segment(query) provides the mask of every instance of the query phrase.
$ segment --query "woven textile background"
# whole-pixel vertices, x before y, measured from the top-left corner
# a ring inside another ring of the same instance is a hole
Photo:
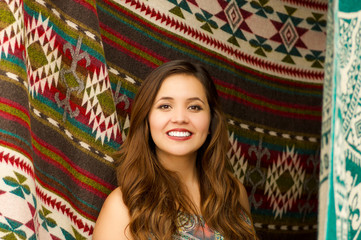
[[[319,239],[338,240],[361,239],[360,233],[361,229],[361,140],[360,92],[361,81],[360,77],[361,57],[361,2],[353,0],[336,1],[330,1],[329,8],[327,34],[327,61],[325,65],[325,74],[322,125],[322,142],[320,172]]]
[[[216,83],[228,122],[230,148],[228,153],[236,175],[244,184],[248,193],[255,226],[261,239],[316,239],[317,232],[318,195],[322,96],[325,54],[327,7],[327,0],[122,0],[0,0],[0,239],[91,239],[95,221],[105,198],[116,186],[112,154],[119,148],[126,137],[129,126],[129,116],[134,96],[141,82],[150,71],[164,62],[174,59],[187,59],[204,64],[210,71]]]

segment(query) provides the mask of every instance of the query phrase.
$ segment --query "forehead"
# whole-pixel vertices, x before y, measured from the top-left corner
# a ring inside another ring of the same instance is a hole
[[[170,97],[175,96],[190,96],[195,97],[195,96],[206,99],[206,91],[203,85],[200,80],[195,77],[195,76],[187,74],[176,74],[169,76],[164,79],[159,90],[158,89],[157,97],[155,98],[161,97],[165,95],[169,95]]]

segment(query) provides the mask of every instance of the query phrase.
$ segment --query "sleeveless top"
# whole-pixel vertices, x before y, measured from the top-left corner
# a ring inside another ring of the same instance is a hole
[[[224,240],[223,236],[218,232],[214,230],[207,226],[202,217],[200,217],[200,223],[196,216],[190,214],[184,213],[180,213],[178,217],[178,227],[179,225],[178,232],[180,233],[172,237],[175,240]],[[247,215],[242,211],[241,215],[247,224],[252,225],[251,221]]]

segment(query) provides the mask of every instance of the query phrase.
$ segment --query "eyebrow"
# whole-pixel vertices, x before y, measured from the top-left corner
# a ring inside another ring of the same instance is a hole
[[[187,101],[197,101],[197,100],[203,103],[204,104],[206,103],[201,99],[198,97],[190,97],[192,98],[187,98]],[[166,97],[162,97],[155,102],[158,102],[162,100],[174,100],[174,99],[173,97],[169,97],[165,96]]]

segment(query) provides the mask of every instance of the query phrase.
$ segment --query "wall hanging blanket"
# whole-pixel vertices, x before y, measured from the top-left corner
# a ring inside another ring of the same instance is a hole
[[[261,239],[316,239],[317,227],[321,112],[324,70],[327,14],[328,4],[326,0],[91,0],[0,0],[0,239],[90,239],[97,216],[105,198],[116,186],[112,154],[119,148],[126,137],[129,126],[129,116],[134,96],[141,82],[150,71],[164,62],[174,59],[185,59],[204,64],[210,71],[216,83],[228,122],[230,148],[228,153],[236,175],[247,189],[255,226]],[[346,126],[354,126],[352,121]]]
[[[322,125],[322,142],[320,171],[319,226],[319,239],[340,240],[354,240],[361,239],[361,162],[361,136],[360,126],[361,122],[360,111],[360,89],[361,81],[360,77],[361,55],[361,2],[353,0],[330,1],[329,8],[327,34],[327,60],[325,64],[325,74]]]

